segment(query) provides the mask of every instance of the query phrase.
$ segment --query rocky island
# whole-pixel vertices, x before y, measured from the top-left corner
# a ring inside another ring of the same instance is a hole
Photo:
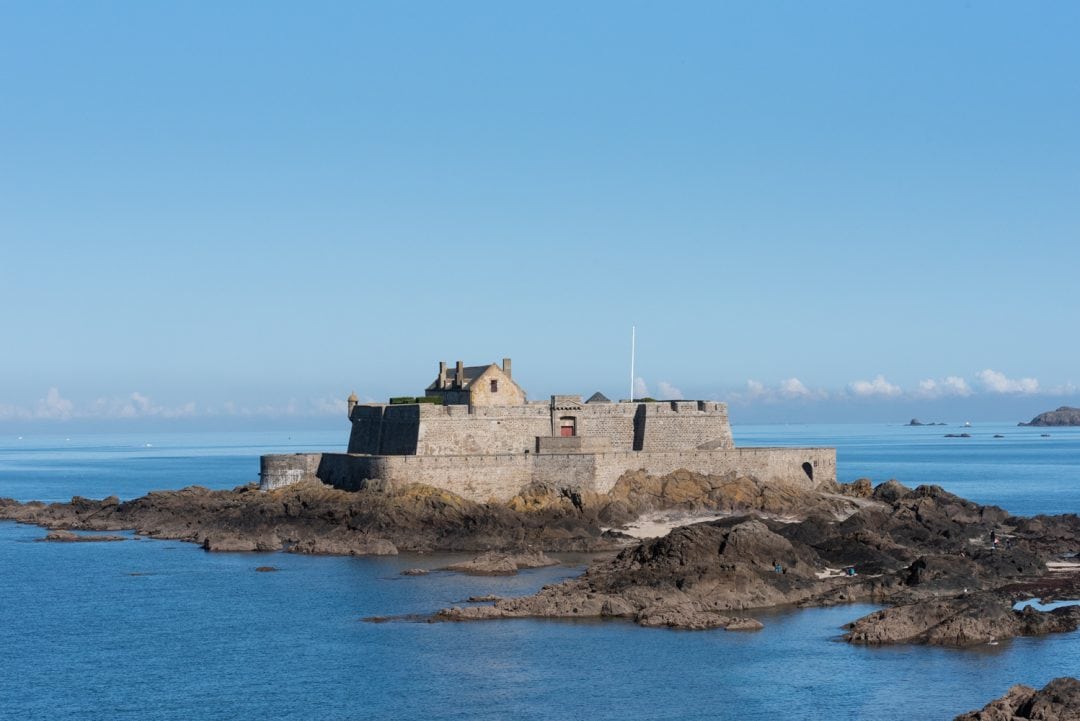
[[[70,532],[134,530],[138,535],[195,542],[208,551],[359,555],[440,552],[474,552],[474,559],[401,572],[419,583],[432,571],[494,576],[555,564],[548,552],[596,553],[585,573],[521,597],[471,596],[467,605],[432,610],[426,621],[456,622],[525,618],[616,618],[651,627],[751,631],[762,628],[759,611],[771,608],[825,606],[863,602],[882,607],[845,625],[843,639],[852,644],[919,644],[969,646],[1020,636],[1070,631],[1080,627],[1080,605],[1041,608],[1022,602],[1080,600],[1080,519],[1075,514],[1026,518],[968,501],[931,484],[910,488],[892,479],[874,487],[868,479],[839,484],[832,448],[738,448],[734,444],[724,404],[713,401],[609,401],[600,394],[527,401],[506,358],[501,365],[440,367],[423,397],[401,397],[384,404],[347,403],[351,430],[347,452],[262,456],[260,482],[220,491],[196,486],[121,501],[118,497],[47,504],[0,499],[0,517],[51,529],[47,541],[122,540],[123,536],[89,536]]]
[[[874,487],[866,480],[807,489],[766,484],[749,477],[699,475],[684,470],[658,477],[639,472],[625,474],[608,493],[572,493],[539,484],[505,502],[478,503],[421,484],[387,492],[369,490],[348,492],[305,482],[263,493],[253,485],[222,492],[198,487],[155,493],[130,501],[74,499],[66,504],[0,502],[0,518],[64,529],[101,531],[130,529],[147,536],[192,541],[211,551],[278,551],[336,554],[391,554],[399,551],[503,551],[508,558],[489,554],[458,568],[464,572],[501,574],[549,563],[542,551],[591,551],[601,553],[581,576],[546,587],[534,595],[437,611],[435,620],[461,621],[542,617],[619,617],[641,625],[699,629],[752,630],[761,626],[753,611],[780,606],[823,606],[863,601],[888,606],[851,623],[844,634],[849,643],[971,645],[1017,636],[1073,630],[1080,625],[1080,607],[1014,610],[1015,603],[1032,598],[1055,600],[1080,598],[1080,565],[1071,560],[1080,547],[1080,519],[1075,515],[1016,517],[997,507],[977,505],[931,485],[911,489],[893,480]],[[619,530],[639,518],[677,516],[686,522],[705,515],[715,520],[678,526],[662,537],[638,540]]]
[[[1021,426],[1034,426],[1038,427],[1061,426],[1080,426],[1080,408],[1066,406],[1062,406],[1055,410],[1042,413],[1034,417],[1031,421],[1026,423],[1022,422],[1017,425]]]

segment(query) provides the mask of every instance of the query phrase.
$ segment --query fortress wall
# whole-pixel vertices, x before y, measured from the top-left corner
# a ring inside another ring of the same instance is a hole
[[[348,452],[376,455],[446,455],[523,453],[536,447],[535,437],[552,437],[552,411],[545,401],[514,406],[416,405],[359,405],[354,408]],[[578,408],[554,411],[555,418],[570,417],[576,419],[577,435],[586,438],[607,438],[614,450],[632,451],[639,442],[638,450],[659,451],[694,449],[705,443],[715,443],[714,448],[733,448],[725,404],[705,401],[672,401],[649,403],[586,404]]]
[[[356,491],[377,483],[374,479],[384,478],[387,472],[383,456],[359,456],[340,453],[297,453],[264,455],[260,460],[260,489],[265,491],[303,482],[321,482],[343,490]]]
[[[420,406],[412,404],[401,405],[359,405],[354,408],[351,417],[352,425],[348,448],[348,453],[381,454],[407,454],[416,452],[420,426]]]
[[[522,454],[535,448],[535,437],[551,435],[550,413],[547,404],[499,407],[473,407],[471,414],[467,406],[435,406],[422,408],[419,436],[416,451],[418,456],[436,456],[474,454]]]
[[[388,457],[382,459],[381,477],[388,487],[399,487],[412,483],[421,483],[444,489],[471,500],[482,502],[490,500],[507,501],[533,481],[533,460],[536,456],[521,454],[504,454],[484,456],[408,456]]]
[[[420,405],[412,404],[406,405],[387,405],[384,409],[379,453],[392,455],[417,453],[421,421]]]
[[[541,482],[562,488],[607,492],[625,472],[639,470],[658,476],[682,469],[709,475],[749,475],[769,482],[789,484],[808,489],[836,478],[835,450],[826,448],[743,448],[711,451],[508,454],[477,456],[360,456],[344,454],[299,454],[262,456],[261,488],[268,490],[303,481],[318,480],[344,490],[358,490],[368,487],[398,487],[412,483],[421,483],[445,489],[474,501],[508,500],[532,482]],[[813,479],[803,470],[803,464],[810,464]]]
[[[679,469],[710,475],[734,474],[741,476],[753,476],[763,481],[781,483],[811,489],[826,481],[835,480],[836,474],[835,450],[830,448],[739,448],[713,451],[642,452],[597,454],[596,476],[590,489],[602,493],[609,491],[624,472],[642,470],[651,475],[664,475]],[[803,468],[803,463],[809,463],[813,477],[812,481]]]
[[[314,481],[321,480],[316,476],[323,453],[310,453],[308,454],[283,454],[263,455],[260,459],[260,489],[266,491],[306,481]]]
[[[380,405],[376,406],[368,405],[356,405],[350,414],[351,430],[347,448],[350,453],[362,453],[375,454],[379,453],[384,407]]]
[[[586,436],[580,436],[568,437],[537,437],[535,452],[542,454],[559,453],[597,453],[612,451],[610,439],[604,437]]]
[[[714,448],[735,448],[729,424],[726,404],[701,401],[672,401],[672,402],[644,404],[644,430],[641,451],[693,450],[705,443],[715,443]]]
[[[620,403],[610,404],[585,404],[579,414],[568,412],[557,412],[557,415],[576,415],[578,419],[578,434],[584,436],[609,437],[612,449],[629,451],[633,449],[634,435],[634,418],[638,404]]]

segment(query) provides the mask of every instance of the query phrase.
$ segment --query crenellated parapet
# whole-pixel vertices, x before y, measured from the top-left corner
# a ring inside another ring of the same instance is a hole
[[[539,439],[573,437],[600,439],[614,450],[680,451],[707,447],[713,449],[733,447],[726,404],[710,401],[676,401],[592,404],[580,402],[580,396],[553,396],[550,401],[508,406],[486,406],[414,404],[356,404],[350,416],[353,425],[347,452],[380,455],[443,455],[519,453],[533,452]]]

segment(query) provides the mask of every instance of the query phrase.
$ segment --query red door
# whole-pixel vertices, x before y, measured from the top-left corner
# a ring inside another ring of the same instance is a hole
[[[569,437],[573,436],[573,432],[574,430],[572,426],[561,426],[560,431],[562,437]]]

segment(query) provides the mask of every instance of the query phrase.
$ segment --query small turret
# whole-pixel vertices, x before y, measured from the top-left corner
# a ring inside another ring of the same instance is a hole
[[[349,396],[347,400],[347,415],[350,419],[353,411],[353,410],[358,403],[358,398],[354,390]]]

